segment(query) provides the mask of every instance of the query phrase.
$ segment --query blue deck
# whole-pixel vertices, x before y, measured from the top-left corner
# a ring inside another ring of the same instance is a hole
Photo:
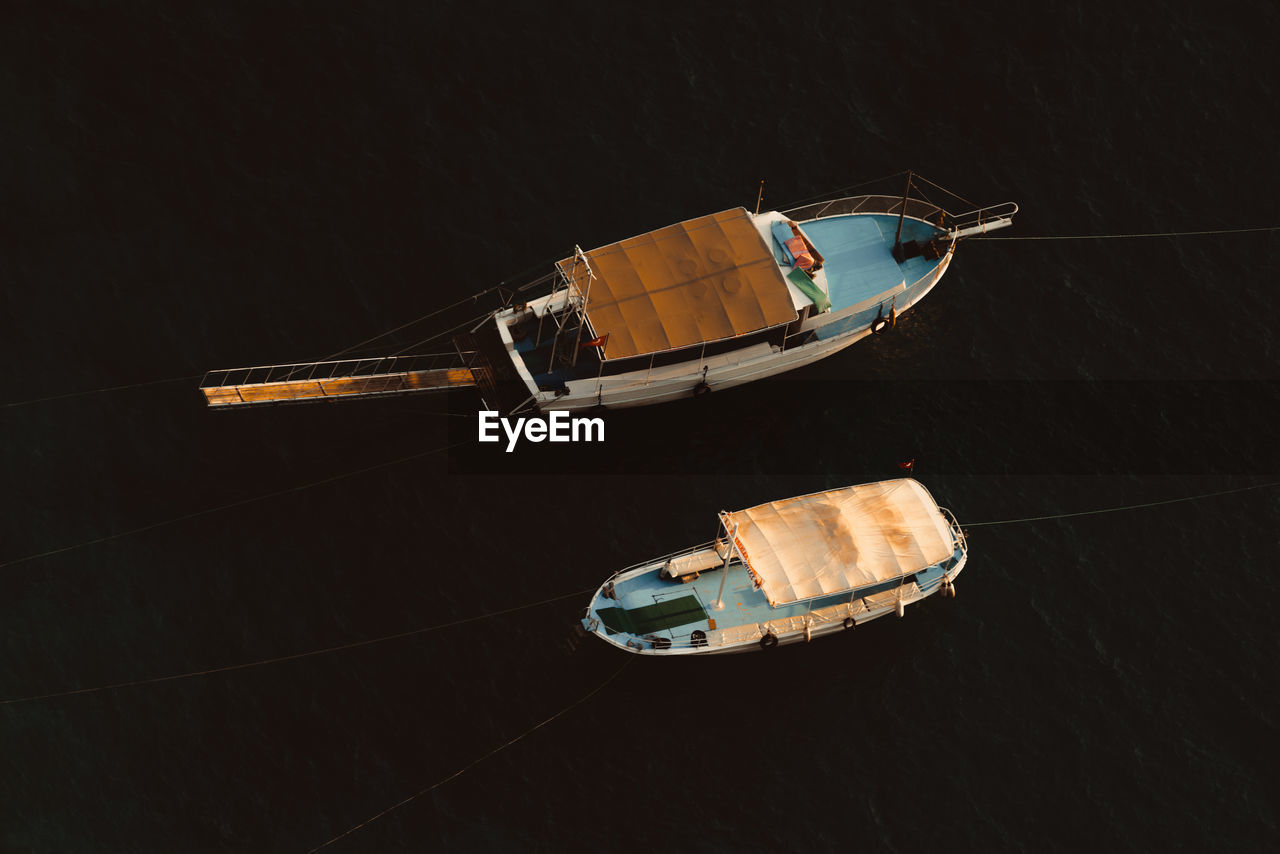
[[[896,215],[863,214],[833,217],[802,223],[803,229],[825,260],[824,268],[833,309],[837,311],[875,297],[904,282],[908,286],[930,272],[939,262],[916,257],[899,264],[891,254],[898,222]],[[927,241],[945,231],[920,221],[907,219],[903,222],[902,241]]]

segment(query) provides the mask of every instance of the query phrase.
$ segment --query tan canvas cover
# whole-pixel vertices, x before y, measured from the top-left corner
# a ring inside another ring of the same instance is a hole
[[[604,348],[605,358],[615,359],[669,350],[746,334],[795,320],[797,315],[784,280],[771,251],[744,208],[738,208],[680,223],[586,252],[594,277],[590,280],[586,314],[596,336],[609,336]],[[588,279],[582,266],[570,258],[558,263],[582,293],[588,290]]]
[[[742,511],[721,514],[743,558],[772,606],[838,593],[892,579],[942,561],[954,552],[950,526],[925,488],[910,478],[849,487],[768,503]]]

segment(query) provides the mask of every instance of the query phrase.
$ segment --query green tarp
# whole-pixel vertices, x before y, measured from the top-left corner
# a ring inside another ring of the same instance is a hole
[[[826,295],[809,277],[803,270],[797,267],[788,274],[787,279],[815,303],[815,314],[819,314],[830,309],[832,304]]]
[[[597,613],[610,633],[625,632],[636,636],[707,620],[707,613],[695,596],[690,595],[657,603],[651,605],[629,610],[618,607],[599,609]]]

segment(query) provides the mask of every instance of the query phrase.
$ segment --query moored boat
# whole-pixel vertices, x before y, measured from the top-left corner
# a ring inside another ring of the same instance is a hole
[[[959,240],[1010,225],[1018,206],[1011,202],[955,214],[912,194],[911,178],[903,195],[866,195],[823,201],[783,211],[753,212],[741,207],[685,221],[588,251],[577,248],[548,274],[511,292],[508,303],[454,339],[455,354],[357,359],[212,371],[201,385],[207,402],[214,407],[307,400],[335,400],[477,386],[487,408],[508,414],[648,405],[729,388],[810,364],[871,335],[888,330],[936,285],[949,267]],[[539,291],[550,291],[522,303],[514,300]]]
[[[966,538],[952,514],[936,503],[926,488],[914,479],[906,478],[824,491],[719,514],[720,529],[715,540],[616,572],[594,594],[581,623],[586,630],[618,648],[644,655],[698,655],[759,650],[842,632],[887,614],[904,615],[906,607],[939,592],[954,597],[954,581],[967,562]]]
[[[743,208],[722,211],[568,257],[557,263],[557,288],[547,296],[497,312],[489,334],[496,333],[501,345],[488,347],[490,365],[511,363],[516,374],[507,381],[507,400],[526,396],[518,408],[542,411],[647,405],[729,388],[810,364],[869,336],[888,330],[937,284],[949,266],[959,239],[1010,225],[1018,205],[1008,202],[955,217],[936,205],[909,196],[870,195],[833,200],[786,211],[751,212]]]

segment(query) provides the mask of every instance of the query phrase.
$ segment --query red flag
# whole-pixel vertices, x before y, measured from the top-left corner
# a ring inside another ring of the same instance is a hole
[[[914,471],[915,459],[913,458],[905,462],[899,462],[897,467],[909,473],[913,473]]]
[[[594,347],[604,347],[609,337],[609,333],[581,343],[579,348]]]

